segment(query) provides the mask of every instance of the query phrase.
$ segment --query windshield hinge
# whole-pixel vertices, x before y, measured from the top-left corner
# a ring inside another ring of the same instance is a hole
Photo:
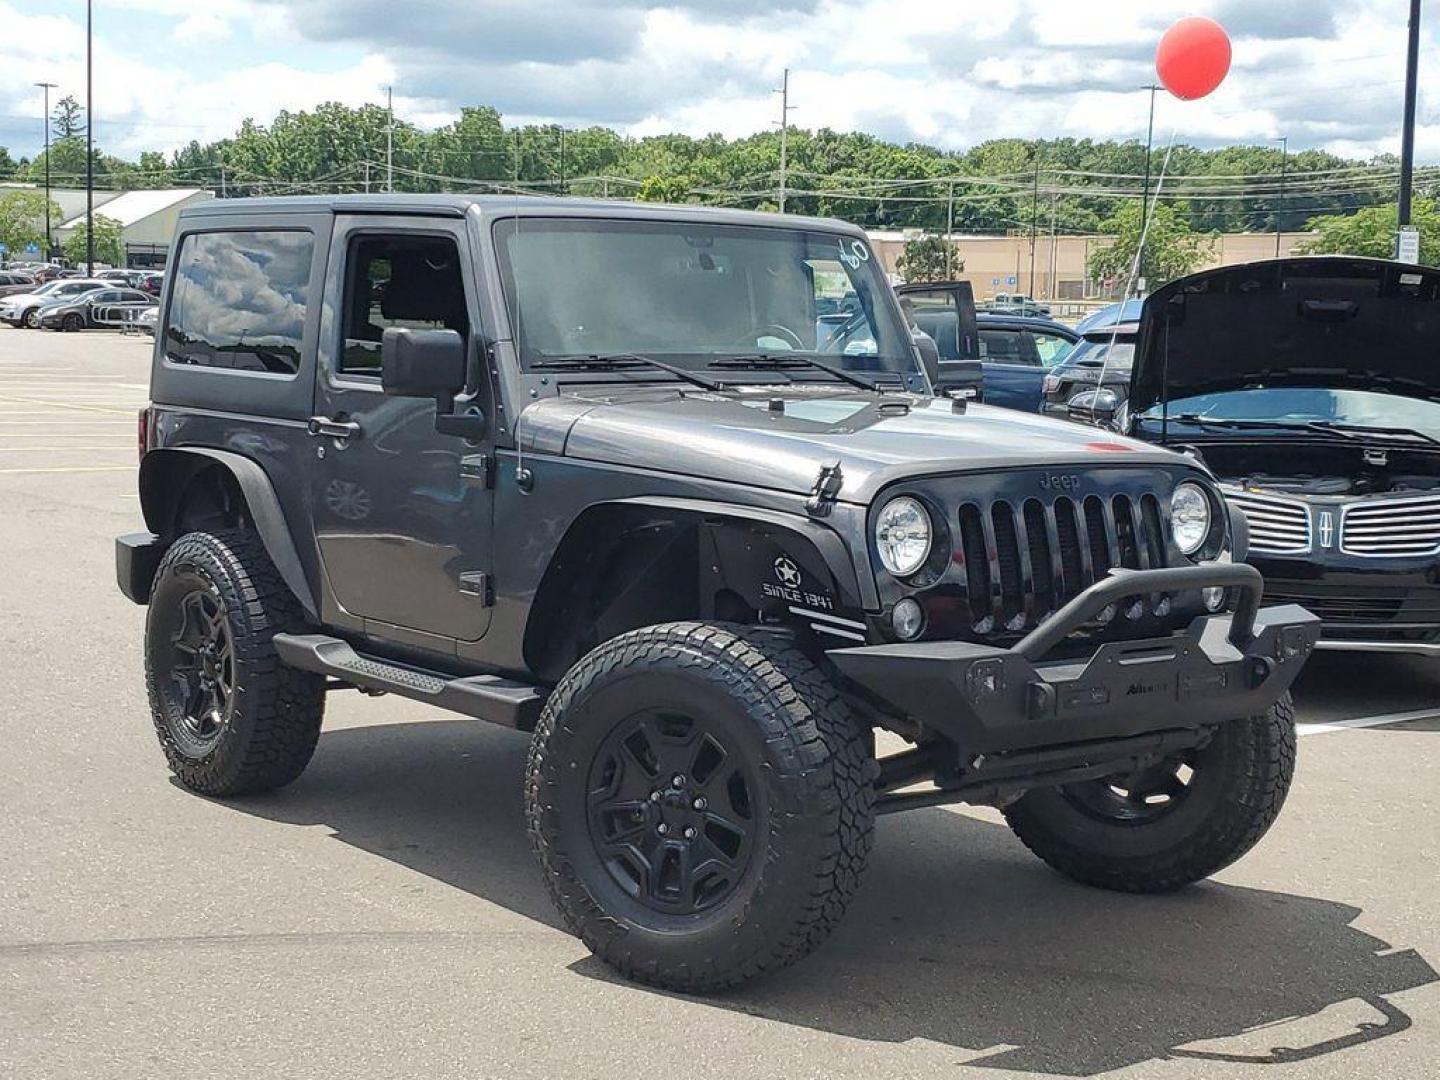
[[[805,505],[808,513],[816,517],[828,516],[843,485],[843,474],[840,463],[822,467]]]

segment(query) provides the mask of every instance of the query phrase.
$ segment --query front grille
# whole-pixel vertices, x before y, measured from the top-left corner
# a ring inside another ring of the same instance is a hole
[[[1421,497],[1352,504],[1344,508],[1341,526],[1341,550],[1347,554],[1384,557],[1409,557],[1430,555],[1440,552],[1440,496]]]
[[[1270,605],[1293,603],[1305,607],[1327,623],[1383,623],[1393,621],[1400,612],[1405,598],[1405,590],[1400,588],[1350,588],[1344,589],[1323,585],[1308,586],[1300,583],[1270,581],[1265,586],[1265,604]],[[1432,618],[1440,618],[1440,611],[1426,611]]]
[[[1311,549],[1311,520],[1308,505],[1299,501],[1273,496],[1227,490],[1225,498],[1245,512],[1250,528],[1250,548],[1256,552],[1274,554],[1301,554]]]
[[[1165,522],[1158,497],[1148,493],[1107,497],[997,500],[987,506],[972,502],[961,505],[958,512],[959,538],[955,556],[963,563],[973,628],[977,634],[1019,633],[1038,625],[1080,592],[1116,568],[1148,569],[1166,566]],[[1121,611],[1106,612],[1106,622],[1118,616],[1133,619],[1163,611],[1168,599],[1157,596],[1131,602]]]

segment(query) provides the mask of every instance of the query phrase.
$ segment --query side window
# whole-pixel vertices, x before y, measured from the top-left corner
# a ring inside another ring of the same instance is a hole
[[[304,326],[308,308],[314,237],[307,231],[265,231],[194,233],[185,236],[175,266],[175,280],[165,334],[167,360],[180,365],[224,368],[259,373],[293,375],[299,370]]]
[[[450,329],[468,337],[469,323],[458,248],[453,238],[402,234],[372,235],[357,235],[349,245],[342,324],[344,337],[338,370],[349,374],[378,375],[381,368],[381,339],[387,328]]]
[[[960,322],[957,304],[953,292],[945,289],[933,292],[906,292],[903,296],[912,303],[917,327],[935,340],[941,362],[951,362],[961,360],[960,333]]]
[[[1068,354],[1072,347],[1071,343],[1062,337],[1055,335],[1043,333],[1034,333],[1033,337],[1041,366],[1048,368],[1054,366]]]
[[[1027,363],[1022,348],[1022,334],[1012,331],[981,328],[980,333],[986,360],[995,363],[1018,365]]]

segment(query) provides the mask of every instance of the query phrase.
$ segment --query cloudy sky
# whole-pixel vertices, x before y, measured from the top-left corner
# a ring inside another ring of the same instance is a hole
[[[637,134],[668,132],[743,134],[765,129],[778,117],[780,71],[791,67],[794,122],[961,148],[998,136],[1144,137],[1146,95],[1135,89],[1153,80],[1153,48],[1165,26],[1184,14],[1209,14],[1223,22],[1236,40],[1234,71],[1223,89],[1201,103],[1164,102],[1156,125],[1160,136],[1207,144],[1279,138],[1355,156],[1398,150],[1407,0],[838,0],[204,0],[95,0],[97,138],[108,149],[130,155],[228,135],[246,115],[265,121],[281,108],[307,108],[321,101],[378,102],[393,83],[398,113],[427,127],[448,121],[461,104],[492,104],[510,120],[606,125]],[[0,0],[0,144],[30,155],[41,140],[39,80],[61,83],[57,95],[84,92],[84,0]],[[1420,159],[1440,161],[1440,10],[1427,27],[1422,51]]]

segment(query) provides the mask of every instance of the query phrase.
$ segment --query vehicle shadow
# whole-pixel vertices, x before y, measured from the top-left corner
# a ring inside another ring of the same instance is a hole
[[[1188,1056],[1250,1061],[1295,1061],[1406,1030],[1412,1021],[1385,996],[1437,982],[1437,972],[1420,956],[1353,929],[1359,909],[1333,901],[1211,883],[1165,898],[1119,896],[1073,885],[1044,868],[1001,826],[940,809],[883,818],[866,884],[835,937],[806,963],[706,1003],[787,1024],[881,1043],[926,1039],[959,1050],[968,1064],[1079,1077],[1166,1057]],[[227,803],[242,812],[289,824],[330,826],[338,839],[551,926],[560,925],[532,862],[523,830],[520,789],[526,737],[461,720],[326,730],[311,769],[285,792]],[[1334,1025],[1299,1048],[1194,1048],[1295,1017],[1307,1017],[1342,1003],[1361,1004],[1371,1023]],[[590,958],[574,966],[587,977],[613,979],[607,968]]]

